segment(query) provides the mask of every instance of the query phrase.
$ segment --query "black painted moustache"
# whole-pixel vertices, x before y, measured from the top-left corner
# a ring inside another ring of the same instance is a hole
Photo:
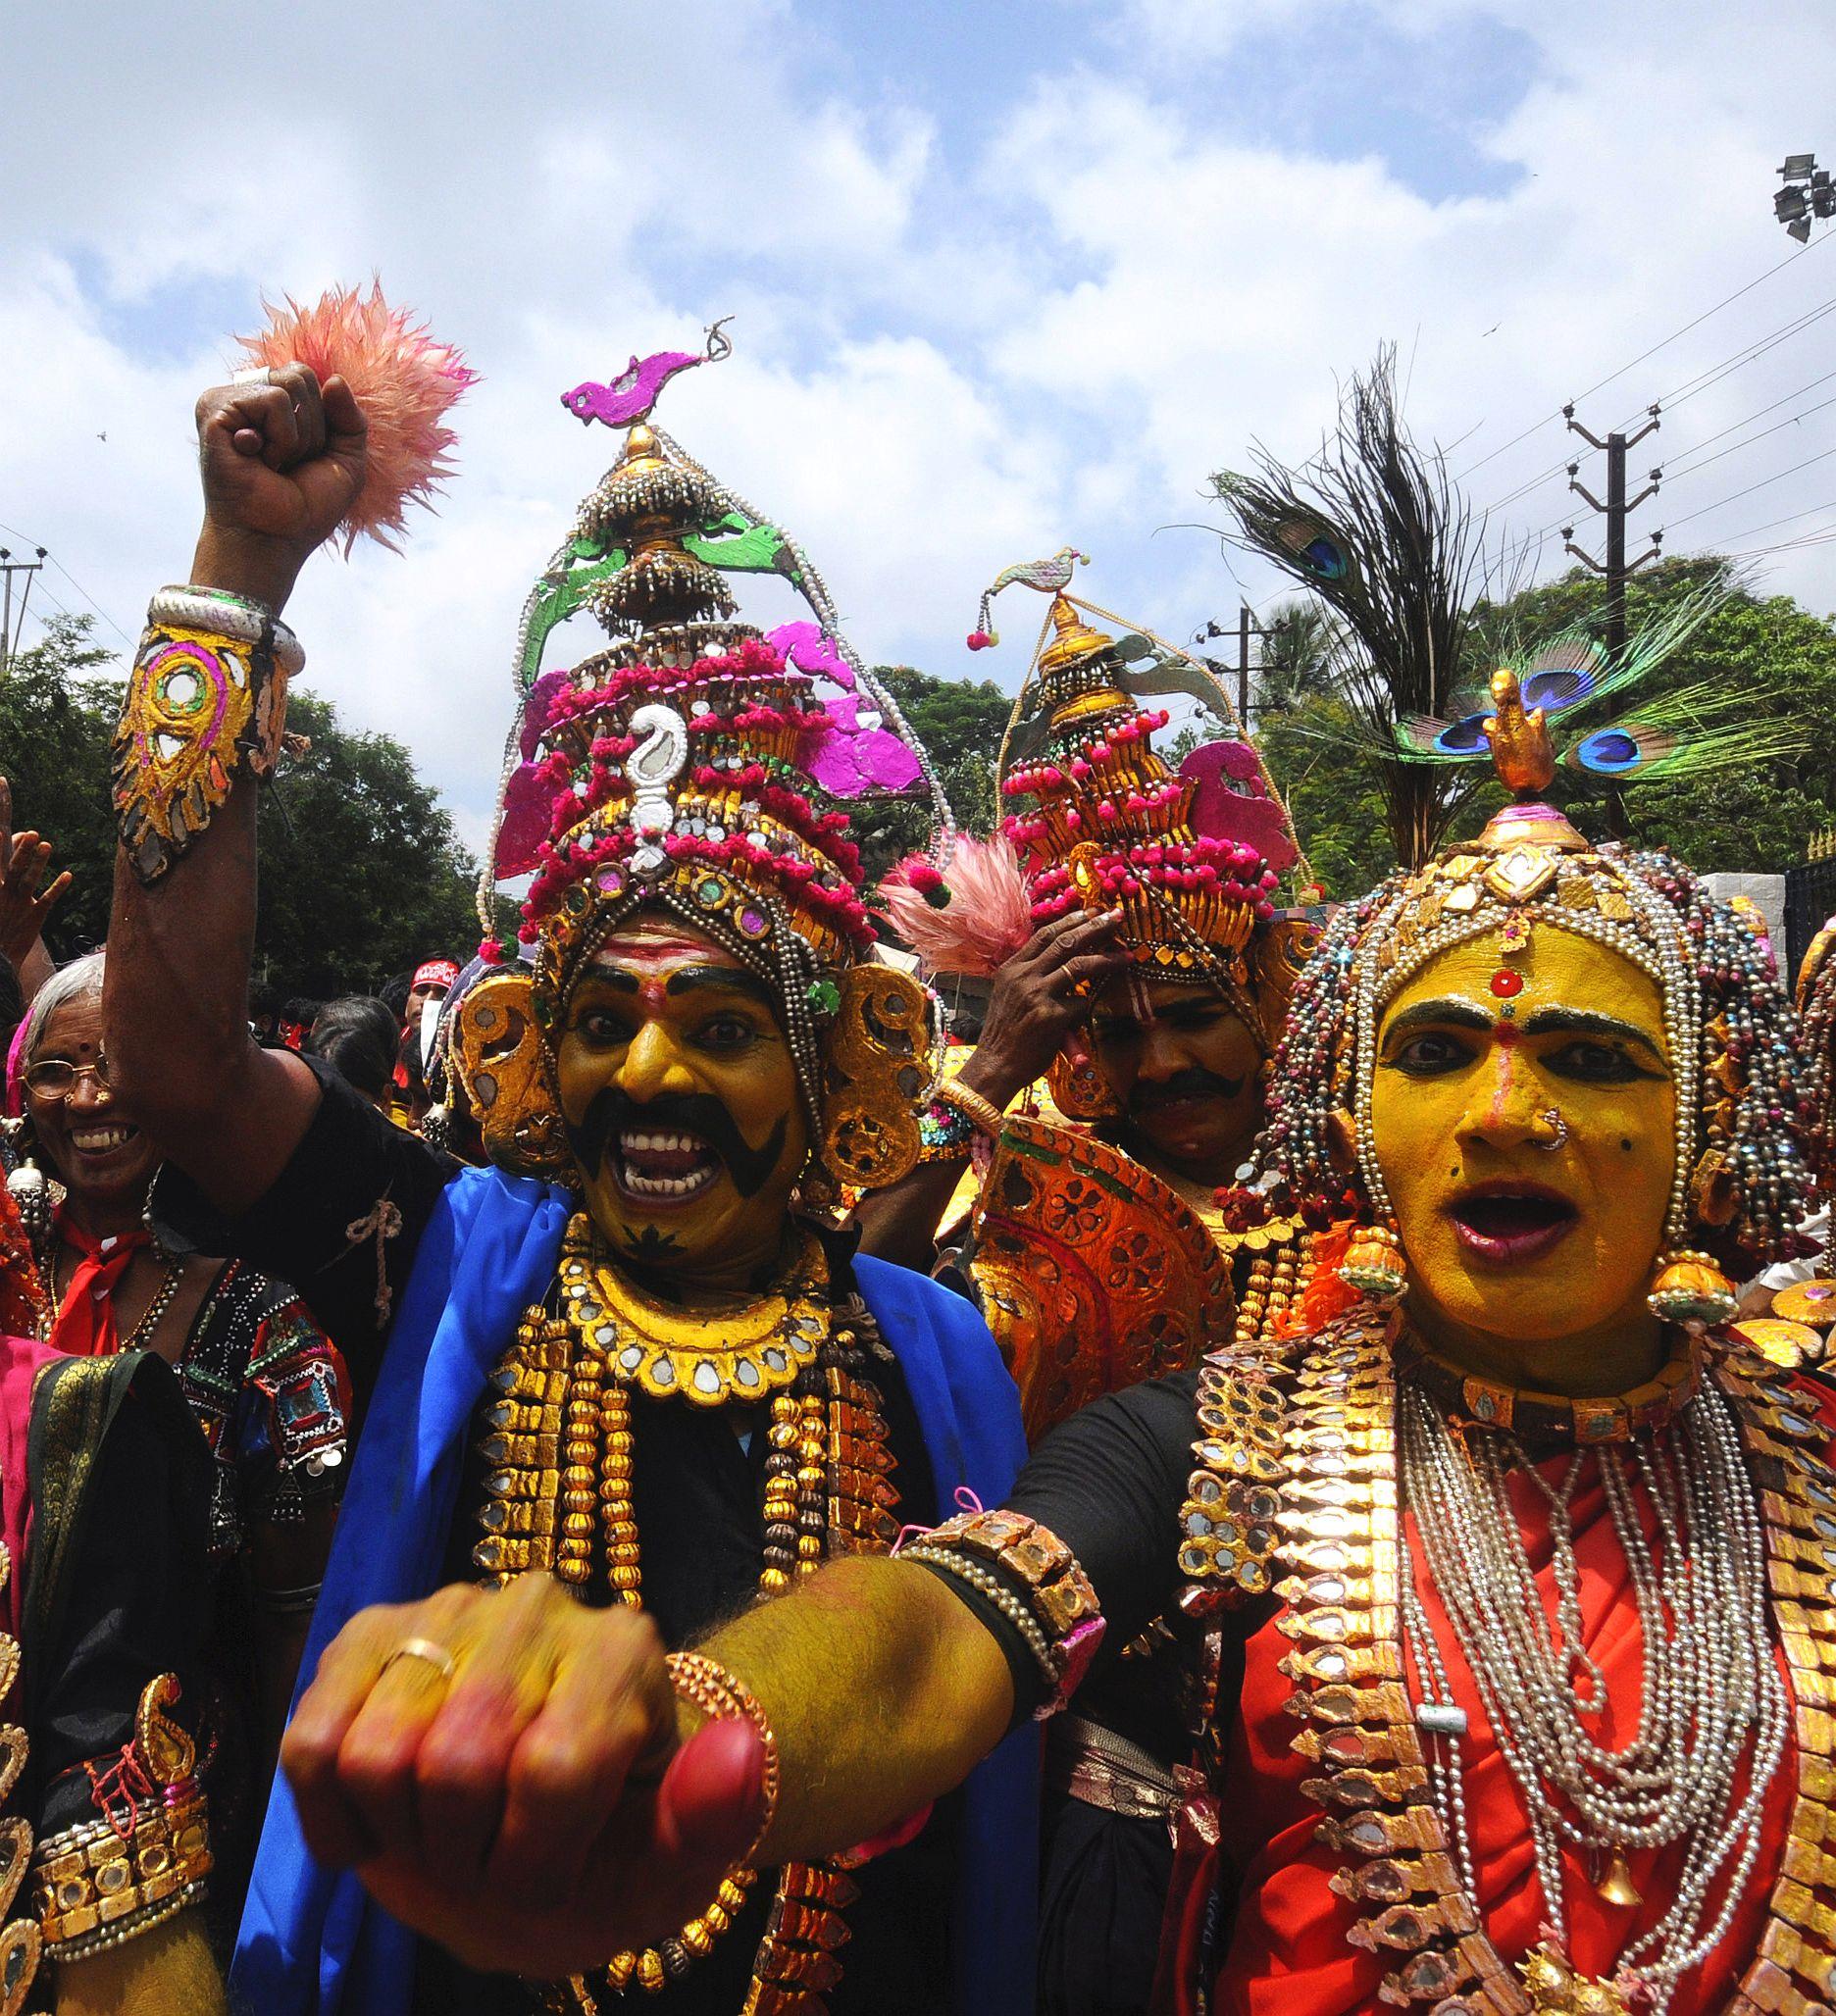
[[[664,1094],[640,1104],[615,1086],[606,1086],[594,1095],[579,1124],[567,1123],[565,1131],[578,1167],[588,1176],[599,1170],[623,1134],[638,1132],[675,1132],[699,1137],[722,1160],[741,1197],[750,1198],[758,1192],[782,1159],[790,1117],[782,1114],[763,1143],[756,1150],[746,1143],[729,1110],[711,1094]]]

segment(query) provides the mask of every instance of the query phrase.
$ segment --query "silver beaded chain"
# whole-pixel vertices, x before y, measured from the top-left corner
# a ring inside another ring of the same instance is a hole
[[[1511,1435],[1469,1428],[1458,1440],[1433,1398],[1413,1385],[1398,1389],[1400,1476],[1441,1599],[1529,1822],[1547,1918],[1564,1951],[1568,1945],[1561,1846],[1595,1856],[1685,1842],[1684,1864],[1664,1916],[1622,1953],[1619,1973],[1639,1979],[1660,2016],[1679,1979],[1722,1940],[1746,1894],[1760,1848],[1761,1810],[1784,1752],[1791,1709],[1769,1635],[1765,1541],[1730,1403],[1707,1382],[1666,1434],[1596,1451],[1607,1512],[1627,1565],[1642,1635],[1642,1700],[1637,1733],[1623,1748],[1608,1750],[1589,1735],[1606,1703],[1604,1676],[1585,1643],[1571,1509],[1585,1457],[1577,1450],[1553,1486]],[[1414,1585],[1406,1541],[1401,1566],[1402,1617],[1421,1691],[1433,1788],[1463,1883],[1477,1907],[1457,1727],[1445,1664]],[[1548,1504],[1556,1619],[1553,1630],[1505,1486],[1513,1468],[1534,1481]],[[1640,1484],[1657,1520],[1656,1547],[1640,1514]]]

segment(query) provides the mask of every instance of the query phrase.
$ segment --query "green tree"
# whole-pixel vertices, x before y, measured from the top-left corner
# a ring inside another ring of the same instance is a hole
[[[261,890],[255,968],[288,990],[320,995],[373,989],[428,955],[463,955],[479,935],[471,894],[478,871],[435,794],[416,777],[406,750],[390,736],[346,731],[330,703],[295,688],[289,704],[289,727],[311,738],[311,751],[284,767],[261,807]],[[12,780],[18,822],[38,828],[57,847],[56,865],[72,868],[76,882],[48,932],[54,956],[64,960],[101,941],[106,933],[115,839],[107,755],[124,689],[85,618],[56,619],[39,644],[20,654],[0,687],[0,772]]]
[[[958,825],[967,832],[987,836],[998,821],[994,767],[1013,700],[992,681],[954,681],[938,679],[909,666],[878,666],[874,673],[894,698],[938,773]],[[861,847],[868,882],[875,882],[904,854],[926,847],[932,834],[929,799],[918,797],[863,800],[850,808],[851,834]]]
[[[1670,562],[1633,579],[1627,618],[1633,630],[1711,582],[1727,590],[1721,603],[1640,686],[1619,698],[1617,712],[1707,688],[1720,696],[1706,717],[1703,737],[1773,724],[1797,743],[1793,753],[1761,764],[1655,781],[1621,791],[1625,826],[1633,843],[1669,847],[1704,871],[1779,871],[1802,859],[1810,835],[1836,823],[1836,743],[1815,730],[1836,708],[1836,620],[1812,614],[1785,595],[1759,595],[1713,557]],[[1283,663],[1277,678],[1258,685],[1257,734],[1274,777],[1289,799],[1301,841],[1327,892],[1342,899],[1367,887],[1396,863],[1382,815],[1381,775],[1321,660],[1311,668]],[[1580,625],[1604,632],[1606,598],[1599,579],[1575,569],[1557,580],[1474,608],[1465,685],[1481,686],[1492,664],[1509,661],[1515,649]],[[1604,784],[1564,764],[1551,792],[1586,833],[1605,839],[1612,827]],[[1451,828],[1454,837],[1471,836],[1504,801],[1500,787],[1487,781],[1458,812]],[[1616,716],[1611,699],[1584,715],[1582,728],[1556,732],[1557,748]]]

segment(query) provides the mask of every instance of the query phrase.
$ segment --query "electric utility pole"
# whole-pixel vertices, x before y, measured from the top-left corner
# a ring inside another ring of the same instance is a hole
[[[41,568],[46,556],[46,548],[34,547],[35,558],[30,561],[14,561],[9,548],[0,547],[0,576],[4,576],[4,596],[0,603],[0,680],[10,673],[18,633],[13,621],[14,578],[16,574],[23,577],[19,597],[19,628],[23,629],[31,579]]]
[[[1575,419],[1572,402],[1562,409],[1569,429],[1607,456],[1606,501],[1601,503],[1578,479],[1579,462],[1568,465],[1569,488],[1606,519],[1605,563],[1573,543],[1573,526],[1561,528],[1565,551],[1606,580],[1607,597],[1607,649],[1616,662],[1625,644],[1625,585],[1629,575],[1659,557],[1662,530],[1654,533],[1646,551],[1627,565],[1625,532],[1627,516],[1658,491],[1662,469],[1652,468],[1646,487],[1629,501],[1626,494],[1626,461],[1628,450],[1660,427],[1660,408],[1654,403],[1646,423],[1635,434],[1613,431],[1603,441]]]
[[[1250,731],[1250,707],[1251,637],[1261,638],[1265,633],[1254,618],[1254,612],[1247,602],[1240,602],[1239,617],[1235,631],[1238,645],[1237,680],[1237,712],[1240,729],[1246,736]],[[1193,639],[1197,643],[1222,638],[1233,633],[1213,619]],[[1206,662],[1220,676],[1229,669],[1207,655]]]
[[[1569,488],[1606,519],[1606,558],[1604,564],[1573,542],[1573,527],[1562,528],[1564,550],[1593,572],[1604,577],[1606,589],[1606,644],[1609,665],[1617,667],[1626,642],[1626,582],[1629,575],[1659,557],[1663,531],[1655,531],[1646,550],[1627,565],[1625,529],[1628,515],[1657,493],[1661,481],[1661,467],[1652,468],[1647,484],[1635,498],[1627,498],[1626,464],[1628,450],[1660,427],[1660,407],[1653,403],[1646,424],[1631,435],[1615,429],[1603,441],[1576,420],[1572,402],[1562,409],[1569,429],[1607,456],[1606,501],[1603,503],[1578,481],[1579,462],[1568,465]],[[1621,791],[1609,781],[1605,794],[1608,830],[1614,839],[1628,839],[1630,828]]]

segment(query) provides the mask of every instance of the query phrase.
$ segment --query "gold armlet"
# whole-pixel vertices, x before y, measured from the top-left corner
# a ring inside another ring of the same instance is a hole
[[[1081,1681],[1103,1637],[1105,1625],[1096,1591],[1070,1547],[1045,1527],[1019,1513],[998,1510],[960,1514],[918,1537],[900,1552],[956,1578],[994,1602],[1015,1625],[1032,1649],[1051,1693],[1040,1713],[1042,1719],[1064,1705]]]
[[[205,1796],[193,1779],[133,1803],[128,1833],[122,1834],[115,1818],[104,1816],[39,1842],[31,1871],[33,1914],[40,1925],[47,1957],[71,1962],[125,1943],[161,1924],[205,1895],[213,1860]]]
[[[112,796],[123,845],[138,879],[147,885],[161,879],[205,830],[229,797],[235,774],[244,766],[259,779],[272,774],[282,748],[287,679],[303,665],[303,653],[291,631],[265,608],[214,590],[169,587],[153,597],[111,751]]]

